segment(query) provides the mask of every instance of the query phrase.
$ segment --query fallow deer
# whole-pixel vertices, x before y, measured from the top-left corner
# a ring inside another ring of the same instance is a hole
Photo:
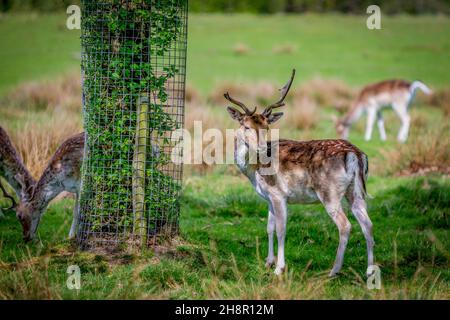
[[[30,198],[20,202],[17,208],[16,214],[22,225],[24,241],[29,241],[33,239],[35,235],[42,215],[45,211],[50,201],[64,191],[70,192],[76,194],[76,200],[73,212],[73,219],[69,234],[69,238],[74,238],[78,217],[78,198],[80,186],[80,171],[83,159],[85,135],[83,132],[68,139],[62,143],[53,156],[41,176],[32,189]],[[22,175],[18,175],[17,177],[22,185],[26,187],[25,180]]]
[[[374,242],[372,234],[372,223],[367,212],[365,199],[366,193],[366,182],[368,171],[368,158],[363,152],[346,140],[294,141],[290,140],[268,141],[262,132],[268,130],[270,125],[280,119],[283,113],[273,113],[274,109],[284,106],[284,101],[292,84],[295,74],[294,69],[291,79],[281,90],[281,98],[275,103],[269,106],[260,114],[248,109],[245,104],[232,98],[228,93],[224,94],[227,100],[241,108],[243,112],[231,107],[227,108],[232,118],[241,124],[235,135],[235,160],[240,170],[250,181],[258,194],[267,201],[269,206],[267,230],[268,236],[268,253],[266,264],[269,268],[275,261],[273,245],[273,235],[275,230],[278,238],[278,251],[275,274],[280,275],[285,268],[284,248],[287,219],[287,203],[308,203],[321,202],[339,230],[339,243],[334,265],[329,275],[334,276],[341,270],[344,254],[351,229],[351,225],[343,210],[342,201],[344,197],[348,200],[353,214],[362,228],[367,244],[368,266],[372,266],[374,262],[373,251]],[[271,158],[278,157],[278,166],[275,172],[266,171],[268,165],[258,159],[269,153]],[[249,161],[252,152],[257,153],[256,162]]]
[[[35,181],[31,174],[25,166],[19,154],[13,144],[10,138],[4,129],[0,126],[0,177],[3,177],[14,190],[18,198],[25,201],[28,198]],[[16,207],[16,202],[13,196],[9,195],[2,184],[0,179],[0,188],[2,191],[4,196],[10,200],[12,205],[7,209],[12,209]],[[23,187],[17,178],[19,174],[22,177]]]
[[[73,213],[73,219],[69,234],[69,238],[74,238],[79,217],[78,206],[79,195],[81,179],[80,173],[83,160],[85,141],[85,133],[83,132],[69,138],[63,142],[52,157],[40,178],[36,183],[31,192],[30,198],[20,202],[17,208],[17,216],[22,225],[24,240],[29,241],[33,239],[35,235],[42,215],[51,201],[63,191],[74,193],[76,197]],[[152,142],[152,156],[160,156],[160,151],[158,146]],[[17,177],[21,183],[25,182],[20,174]],[[26,182],[23,187],[26,187]]]
[[[364,112],[367,113],[367,119],[365,137],[366,142],[371,140],[374,123],[377,121],[381,141],[386,141],[386,133],[382,113],[382,109],[390,106],[401,120],[401,127],[398,133],[397,140],[400,142],[406,142],[408,136],[410,124],[409,107],[415,96],[417,89],[419,89],[428,95],[433,92],[423,83],[419,81],[410,82],[403,80],[387,80],[364,87],[360,92],[358,96],[353,102],[348,113],[336,122],[336,130],[341,139],[348,139],[351,126],[359,119]]]

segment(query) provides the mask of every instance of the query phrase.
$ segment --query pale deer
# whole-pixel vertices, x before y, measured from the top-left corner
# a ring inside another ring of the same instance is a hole
[[[83,158],[85,137],[84,133],[80,133],[64,141],[56,151],[41,176],[32,189],[30,198],[21,201],[17,207],[16,214],[22,225],[24,241],[29,241],[33,239],[35,235],[42,215],[50,202],[63,191],[74,193],[76,198],[73,214],[73,219],[69,234],[69,238],[74,238],[78,219],[78,198],[80,186],[80,172]],[[27,187],[25,181],[20,173],[17,177],[23,187]]]
[[[34,179],[24,164],[19,154],[13,144],[10,138],[4,129],[0,126],[0,177],[3,177],[6,181],[14,190],[18,198],[25,201],[29,196],[32,188],[35,183]],[[7,209],[14,209],[16,206],[16,202],[14,197],[8,194],[1,182],[0,178],[0,188],[2,191],[4,196],[11,201],[11,206]],[[19,174],[23,179],[23,188],[21,183],[17,178]]]
[[[289,140],[267,141],[264,135],[259,133],[268,131],[270,125],[280,119],[283,113],[273,113],[274,109],[284,106],[284,101],[293,81],[295,74],[294,70],[291,79],[281,90],[281,98],[275,103],[269,106],[260,114],[248,109],[245,104],[232,98],[226,92],[225,99],[242,108],[243,112],[231,107],[226,108],[233,119],[239,122],[240,126],[236,132],[235,141],[235,161],[240,170],[250,181],[258,194],[267,201],[269,206],[267,230],[268,236],[268,253],[266,264],[269,268],[275,261],[273,245],[273,235],[275,230],[278,238],[278,249],[275,274],[280,275],[285,268],[284,248],[287,219],[287,203],[308,203],[321,202],[329,215],[336,225],[339,232],[339,243],[334,265],[329,275],[334,276],[341,270],[344,254],[351,229],[351,225],[344,212],[342,202],[344,197],[348,200],[353,214],[362,228],[367,244],[368,263],[369,267],[374,264],[373,250],[374,242],[372,234],[372,224],[367,212],[365,199],[366,193],[366,182],[368,171],[368,160],[366,155],[354,145],[344,140],[293,141]],[[265,155],[270,152],[270,158],[278,157],[278,165],[277,170],[269,173],[264,170],[269,166],[258,160],[260,156]],[[257,160],[252,164],[249,160],[253,151],[257,154]]]
[[[411,121],[409,113],[409,107],[415,96],[417,89],[419,89],[429,96],[433,92],[423,83],[419,81],[410,82],[403,80],[387,80],[381,82],[369,85],[363,88],[357,97],[353,102],[348,112],[340,119],[336,122],[336,130],[340,138],[344,139],[348,138],[351,126],[360,118],[363,113],[367,113],[367,119],[365,137],[366,142],[371,140],[374,123],[377,121],[381,141],[387,140],[382,112],[382,108],[391,107],[400,119],[401,123],[401,127],[398,133],[397,140],[402,143],[407,141]]]

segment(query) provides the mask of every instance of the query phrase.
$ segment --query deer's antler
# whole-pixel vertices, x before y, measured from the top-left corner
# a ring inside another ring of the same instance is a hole
[[[246,115],[250,116],[254,114],[256,111],[256,106],[255,109],[253,111],[249,110],[245,105],[245,104],[237,100],[236,100],[230,96],[228,92],[224,94],[224,96],[227,100],[236,105],[242,108]]]
[[[284,101],[290,89],[294,79],[296,71],[297,70],[293,69],[292,74],[290,80],[286,83],[284,87],[278,90],[281,92],[281,96],[279,100],[266,108],[262,114],[265,116],[269,116],[272,112],[273,109],[281,107],[285,105]]]
[[[14,197],[8,194],[1,182],[1,178],[0,181],[0,189],[2,192],[4,197],[10,200],[12,204],[9,208],[3,208],[6,210],[10,210],[16,207],[17,205],[17,204]]]

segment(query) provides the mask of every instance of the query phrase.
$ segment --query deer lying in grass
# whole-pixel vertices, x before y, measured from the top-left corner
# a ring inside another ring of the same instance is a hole
[[[35,183],[35,181],[28,170],[23,163],[23,162],[17,151],[13,145],[8,135],[4,129],[0,126],[0,177],[3,177],[14,190],[19,199],[26,201],[30,194],[32,188]],[[4,196],[10,200],[12,205],[7,210],[15,208],[17,204],[13,196],[9,195],[2,184],[0,179],[0,188]],[[22,178],[20,183],[17,178],[19,174]]]
[[[273,113],[274,109],[284,106],[284,100],[292,84],[295,74],[294,70],[291,79],[281,90],[281,96],[280,100],[269,106],[260,114],[248,109],[245,104],[232,98],[226,93],[225,98],[242,109],[244,113],[232,107],[228,107],[228,111],[232,118],[240,123],[240,128],[236,131],[235,160],[242,173],[247,176],[258,194],[269,203],[269,208],[267,229],[268,235],[268,249],[267,266],[272,266],[275,261],[273,245],[273,234],[275,230],[278,238],[278,253],[275,274],[280,275],[285,268],[284,246],[287,220],[287,203],[312,203],[320,201],[339,230],[339,244],[335,261],[329,276],[334,276],[341,270],[345,251],[350,232],[351,225],[344,212],[341,202],[345,197],[351,206],[351,210],[361,227],[367,243],[368,261],[369,266],[374,264],[373,250],[374,242],[372,234],[372,224],[367,212],[365,199],[366,191],[365,187],[368,170],[368,160],[366,155],[352,144],[344,140],[329,140],[301,141],[281,140],[277,142],[268,142],[262,132],[268,130],[269,126],[281,118],[284,113]],[[270,150],[271,156],[278,155],[278,170],[269,174],[265,171],[268,165],[262,163],[259,159],[253,163],[249,161],[252,151],[256,152],[259,158]],[[278,147],[273,151],[273,146]]]
[[[336,122],[336,130],[341,139],[347,139],[351,128],[352,124],[358,120],[365,111],[367,114],[367,120],[365,136],[366,141],[371,140],[374,123],[376,119],[382,142],[386,140],[386,135],[383,118],[381,112],[383,108],[391,106],[400,119],[402,124],[397,137],[398,142],[406,142],[408,136],[410,124],[410,117],[408,113],[409,107],[415,96],[417,89],[419,89],[428,95],[433,92],[426,85],[419,81],[410,82],[403,80],[388,80],[367,86],[363,88],[347,113],[340,119]]]
[[[75,237],[75,231],[78,219],[78,197],[80,185],[80,172],[84,150],[84,141],[85,137],[84,133],[80,133],[64,141],[52,157],[43,173],[32,189],[30,197],[21,201],[17,207],[16,214],[22,225],[24,240],[29,241],[33,239],[36,233],[41,217],[51,200],[64,191],[75,193],[76,197],[76,201],[73,212],[73,221],[70,229],[69,238]],[[16,175],[23,188],[26,188],[26,180],[22,174]]]

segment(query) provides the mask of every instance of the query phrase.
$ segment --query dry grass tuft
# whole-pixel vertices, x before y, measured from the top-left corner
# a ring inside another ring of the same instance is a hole
[[[411,127],[415,129],[413,130],[419,130],[423,129],[427,127],[428,123],[426,116],[422,113],[417,110],[418,109],[413,109],[410,114],[411,116]]]
[[[286,55],[295,53],[297,51],[297,47],[295,45],[291,44],[287,43],[289,44],[285,44],[274,46],[272,50],[275,54],[284,54]]]
[[[201,129],[204,135],[208,129],[217,129],[221,131],[222,137],[225,137],[225,129],[228,128],[234,128],[232,121],[228,116],[228,113],[225,108],[216,107],[217,111],[212,109],[210,106],[204,105],[186,104],[185,123],[185,127],[191,134],[191,161],[192,165],[186,166],[193,172],[203,174],[210,172],[213,168],[215,164],[208,164],[204,161],[196,160],[198,162],[203,162],[200,164],[194,164],[194,140],[195,138],[193,134],[194,130],[194,122],[201,122]],[[213,142],[211,141],[204,141],[202,138],[202,151],[205,151],[205,148]],[[223,151],[224,149],[225,151],[226,139],[224,138],[222,142]]]
[[[244,43],[237,43],[233,48],[233,53],[236,55],[247,55],[250,51],[249,47]]]
[[[79,74],[71,74],[55,81],[33,82],[26,83],[18,87],[7,96],[4,104],[29,111],[53,111],[68,110],[72,112],[81,112],[81,82]]]
[[[423,97],[425,103],[439,108],[443,110],[443,111],[446,116],[450,116],[450,87],[444,89],[436,91],[434,94],[429,97]]]
[[[5,121],[2,125],[10,135],[24,162],[34,177],[38,178],[46,164],[60,144],[67,138],[82,131],[81,116],[81,83],[79,74],[72,74],[53,81],[35,82],[26,83],[18,87],[3,99],[0,104],[4,105],[2,115],[13,120],[21,119],[21,121]]]
[[[446,123],[442,123],[434,128],[422,129],[414,136],[410,137],[407,144],[400,145],[396,149],[388,151],[381,151],[384,159],[380,159],[380,163],[375,163],[375,170],[389,174],[408,175],[423,175],[428,173],[437,172],[446,174],[450,174],[450,141],[448,138],[450,135],[450,124]],[[379,168],[384,168],[384,170],[376,170]]]
[[[306,96],[313,100],[317,104],[320,106],[333,107],[339,112],[343,113],[348,109],[351,103],[356,96],[356,90],[350,87],[340,80],[329,79],[315,78],[304,83],[301,87],[294,91],[295,95],[301,98]]]
[[[49,117],[45,122],[37,123],[29,119],[21,128],[6,128],[12,139],[25,164],[36,179],[41,173],[59,145],[66,139],[71,136],[82,131],[81,127],[81,119],[65,113],[60,113]]]
[[[197,105],[202,103],[201,95],[200,94],[191,84],[187,84],[185,90],[185,98],[186,104]]]
[[[203,104],[195,104],[187,103],[185,111],[185,128],[191,132],[193,132],[194,128],[194,121],[201,121],[203,130],[206,130],[212,128],[219,128],[223,126],[225,119],[218,119],[219,117],[215,115],[211,107]],[[224,117],[227,115],[226,110],[221,110],[225,112],[223,115]]]
[[[208,98],[208,102],[217,105],[224,105],[228,103],[224,97],[224,93],[229,92],[231,96],[246,103],[247,106],[258,105],[262,106],[272,101],[275,101],[278,97],[278,91],[276,86],[269,82],[262,82],[251,84],[247,84],[228,82],[224,82],[215,87]]]
[[[295,96],[291,107],[287,110],[288,117],[286,117],[286,123],[288,127],[292,127],[296,129],[308,130],[314,128],[320,120],[318,106],[314,100],[307,96]]]

